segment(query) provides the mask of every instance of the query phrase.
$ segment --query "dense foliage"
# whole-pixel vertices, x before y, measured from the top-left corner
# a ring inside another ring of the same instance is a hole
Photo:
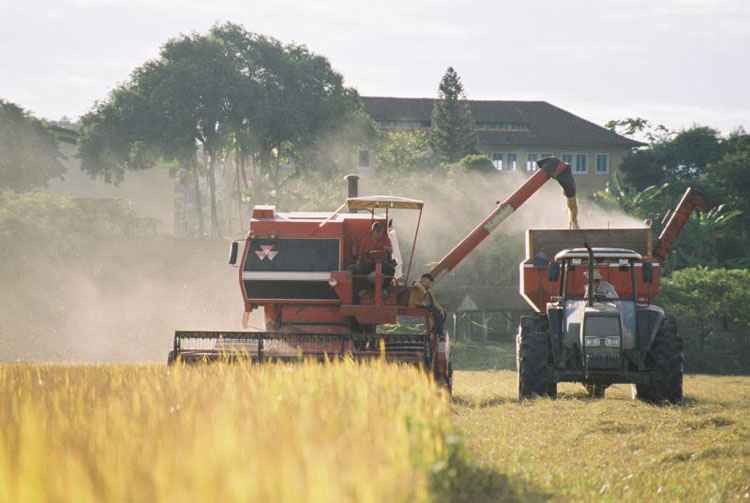
[[[687,345],[688,368],[693,371],[746,372],[750,365],[750,290],[750,270],[698,267],[681,269],[663,280],[659,301],[669,313],[676,317]]]
[[[54,133],[46,123],[36,118],[26,110],[10,102],[0,99],[0,189],[22,191],[45,187],[49,181],[55,178],[62,178],[65,171],[62,161],[64,157],[60,150]]]
[[[692,217],[681,236],[679,242],[668,262],[668,271],[693,266],[750,267],[750,136],[739,130],[724,138],[714,129],[697,126],[683,131],[649,135],[651,142],[648,147],[635,151],[625,158],[620,176],[611,182],[607,192],[597,194],[597,201],[619,207],[636,217],[652,220],[656,231],[660,231],[665,215],[675,207],[688,185],[700,190],[706,195],[712,210]],[[630,119],[631,131],[638,132],[648,127],[648,123]]]
[[[662,300],[670,305],[675,315],[682,319],[691,321],[706,327],[714,320],[721,320],[724,327],[731,325],[744,329],[750,329],[750,287],[750,270],[697,267],[684,269],[677,271],[663,281]]]
[[[105,199],[78,199],[46,192],[32,192],[18,193],[7,191],[0,193],[0,256],[15,258],[0,262],[0,272],[18,271],[19,261],[28,258],[30,265],[41,258],[48,260],[78,255],[88,246],[104,238],[140,237],[155,235],[156,222],[151,219],[138,217],[125,201]]]
[[[126,170],[149,168],[160,158],[178,161],[184,173],[194,177],[199,200],[198,176],[205,176],[209,190],[212,235],[219,235],[216,194],[216,170],[220,163],[234,162],[237,198],[247,191],[254,196],[277,193],[290,177],[297,176],[318,152],[312,153],[326,138],[344,129],[367,132],[368,128],[360,113],[356,91],[344,85],[342,76],[334,71],[326,58],[312,53],[305,46],[282,43],[275,39],[251,33],[236,24],[215,25],[207,34],[183,35],[167,42],[156,59],[146,62],[134,71],[129,81],[115,89],[108,99],[82,118],[81,156],[83,169],[108,181],[120,181]]]

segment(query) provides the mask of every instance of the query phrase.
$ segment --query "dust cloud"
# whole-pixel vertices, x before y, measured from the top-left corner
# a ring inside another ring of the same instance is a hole
[[[5,257],[0,273],[0,361],[164,361],[172,344],[174,329],[214,330],[239,330],[243,308],[237,270],[226,264],[228,242],[155,237],[132,239],[108,239],[83,248],[73,256],[66,256],[31,247],[24,256]],[[520,173],[504,173],[494,176],[468,174],[447,178],[435,175],[409,176],[390,181],[364,177],[359,185],[361,195],[388,194],[423,199],[426,203],[412,276],[427,269],[428,263],[440,259],[502,200],[523,183],[525,176]],[[525,228],[567,227],[568,218],[565,200],[557,183],[551,180],[518,211],[509,217],[477,251],[474,256],[486,254],[487,243],[496,240],[510,243],[515,250],[521,250]],[[579,221],[582,227],[635,227],[643,224],[621,213],[606,212],[580,197]],[[402,244],[402,252],[407,256],[416,223],[416,213],[401,210],[394,215]],[[263,329],[258,310],[251,321],[253,328]],[[507,263],[510,274],[517,270],[517,262]],[[343,199],[346,184],[341,180],[341,194]]]
[[[222,242],[181,240],[166,238],[132,240],[112,240],[100,243],[77,256],[58,259],[44,257],[18,257],[18,266],[4,271],[0,293],[0,361],[164,361],[173,341],[174,329],[238,330],[243,309],[236,270],[226,264],[226,245]]]
[[[434,176],[407,176],[395,184],[372,178],[364,177],[360,183],[360,191],[362,195],[387,193],[424,200],[425,204],[417,247],[419,267],[426,269],[429,263],[440,259],[477,225],[481,222],[494,207],[514,192],[527,178],[525,174],[517,171],[488,175],[469,173],[447,179]],[[562,189],[556,181],[550,180],[520,208],[515,212],[488,237],[475,253],[482,253],[488,242],[495,240],[513,241],[518,249],[522,246],[525,230],[529,228],[568,228],[568,211]],[[581,228],[636,228],[645,226],[642,222],[620,211],[606,210],[585,197],[578,197],[579,210],[578,219]],[[410,244],[416,225],[416,218],[401,210],[394,219],[402,245],[402,252],[407,251],[406,244]]]

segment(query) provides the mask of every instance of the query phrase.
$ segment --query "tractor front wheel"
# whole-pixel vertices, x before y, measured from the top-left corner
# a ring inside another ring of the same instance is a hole
[[[651,403],[658,404],[662,403],[677,404],[683,401],[683,377],[684,363],[683,342],[677,331],[676,322],[672,316],[666,316],[661,327],[657,333],[651,349],[646,358],[652,369],[651,382],[647,384],[638,384],[634,385],[635,398]]]
[[[550,353],[548,329],[548,323],[545,317],[539,316],[523,316],[521,320],[516,341],[516,350],[518,385],[518,399],[522,400],[537,397],[557,398],[557,384],[554,379],[553,371],[550,361]]]

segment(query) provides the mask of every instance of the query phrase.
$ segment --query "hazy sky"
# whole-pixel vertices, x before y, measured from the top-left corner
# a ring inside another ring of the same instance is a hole
[[[639,116],[677,128],[700,122],[727,131],[741,125],[750,131],[750,2],[745,0],[686,0],[512,1],[413,0],[360,2],[337,0],[260,1],[250,0],[54,0],[0,0],[0,97],[14,101],[41,116],[54,119],[83,114],[146,59],[157,55],[159,47],[169,38],[190,31],[205,31],[215,22],[231,21],[286,42],[302,43],[326,57],[362,95],[433,97],[445,67],[454,66],[463,80],[469,99],[545,100],[599,123],[628,116]]]

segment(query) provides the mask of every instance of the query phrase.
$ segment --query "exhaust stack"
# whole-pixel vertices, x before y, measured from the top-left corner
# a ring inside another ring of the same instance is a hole
[[[355,174],[349,174],[344,177],[347,183],[347,198],[354,198],[358,197],[359,192],[358,190],[359,176]],[[356,210],[350,208],[347,210],[351,213],[356,213]]]

